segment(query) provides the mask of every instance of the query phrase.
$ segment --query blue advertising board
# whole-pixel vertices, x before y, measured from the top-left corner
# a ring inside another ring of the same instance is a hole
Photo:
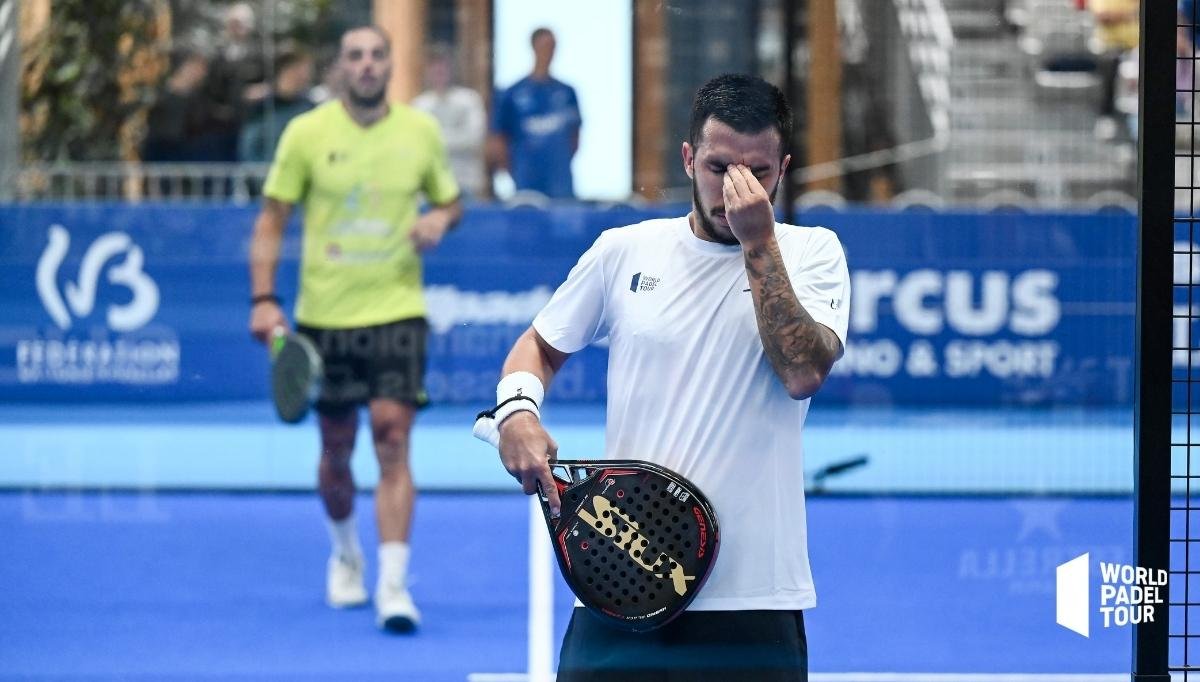
[[[908,405],[1126,405],[1132,403],[1136,220],[1124,214],[904,213],[859,209],[805,214],[798,222],[832,228],[845,246],[853,280],[848,351],[818,397],[820,401]],[[241,400],[266,396],[267,357],[249,337],[247,256],[254,207],[163,204],[0,205],[0,400],[7,402]],[[599,208],[580,205],[548,210],[471,206],[464,220],[424,262],[432,335],[426,388],[434,401],[486,405],[492,400],[498,372],[507,350],[602,229],[684,212],[687,207]],[[550,392],[557,400],[591,402],[604,400],[607,354],[598,346],[578,353],[563,369]],[[300,231],[297,220],[287,232],[278,277],[280,295],[294,302]]]

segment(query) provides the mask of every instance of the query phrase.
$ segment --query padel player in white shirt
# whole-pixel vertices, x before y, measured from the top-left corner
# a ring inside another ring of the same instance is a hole
[[[817,604],[808,560],[801,433],[810,402],[845,347],[851,286],[842,246],[831,230],[775,223],[772,202],[790,158],[782,152],[791,132],[791,111],[779,89],[754,76],[728,75],[709,80],[696,94],[688,142],[682,145],[683,161],[694,188],[693,209],[685,218],[654,220],[603,232],[509,353],[498,390],[498,403],[519,394],[541,400],[553,376],[569,355],[602,338],[610,343],[605,457],[648,460],[680,472],[709,498],[721,524],[721,549],[711,576],[685,614],[660,629],[645,633],[622,632],[607,626],[585,609],[576,608],[560,652],[559,682],[586,680],[806,680],[807,650],[802,611]],[[548,465],[558,448],[541,424],[533,401],[513,400],[498,416],[501,461],[531,495],[540,481],[554,510],[559,504]]]

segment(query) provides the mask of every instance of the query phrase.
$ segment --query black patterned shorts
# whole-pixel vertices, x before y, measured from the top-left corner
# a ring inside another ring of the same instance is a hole
[[[421,408],[429,403],[424,387],[428,325],[424,318],[413,318],[374,326],[342,329],[327,329],[298,324],[296,329],[313,341],[321,355],[324,365],[322,391],[316,405],[317,412],[327,416],[341,416],[375,398],[391,399]]]

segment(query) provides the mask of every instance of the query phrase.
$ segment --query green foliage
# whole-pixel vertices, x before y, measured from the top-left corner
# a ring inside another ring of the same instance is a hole
[[[135,145],[137,118],[152,104],[158,82],[165,65],[165,4],[158,0],[53,0],[50,21],[25,49],[22,78],[22,131],[23,157],[28,161],[80,161],[130,158]]]
[[[22,154],[26,161],[103,161],[136,159],[145,126],[145,115],[155,101],[168,72],[171,39],[212,49],[219,45],[222,15],[234,0],[52,0],[50,21],[23,51],[21,122]],[[369,17],[369,3],[327,0],[265,0],[250,3],[257,15],[257,29],[269,33],[275,45],[285,40],[312,49],[319,56],[334,44],[347,7],[360,5]]]

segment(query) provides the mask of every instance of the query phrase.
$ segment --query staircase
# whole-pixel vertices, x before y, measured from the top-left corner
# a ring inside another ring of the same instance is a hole
[[[1022,51],[1021,32],[1008,25],[1001,15],[1000,0],[942,0],[956,40],[951,53],[949,147],[944,156],[944,194],[954,203],[1057,207],[1083,204],[1113,196],[1113,190],[1133,196],[1136,157],[1130,144],[1098,140],[1093,134],[1096,119],[1094,78],[1081,73],[1089,87],[1078,88],[1079,78],[1069,81],[1073,87],[1062,87],[1049,72],[1037,77],[1045,58],[1031,57]],[[1038,22],[1039,4],[1055,4],[1054,12],[1070,10],[1071,0],[1007,0],[1025,5],[1032,22]]]

